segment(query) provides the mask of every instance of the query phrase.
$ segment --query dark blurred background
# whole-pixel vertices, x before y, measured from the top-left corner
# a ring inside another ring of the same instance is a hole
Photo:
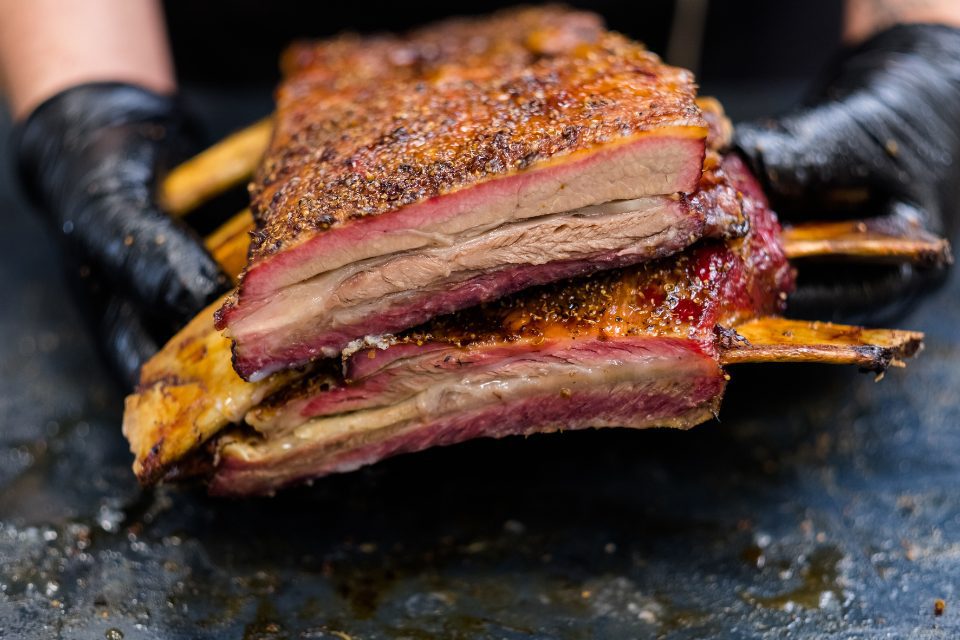
[[[762,116],[792,104],[835,52],[841,29],[841,1],[819,0],[772,2],[761,0],[651,0],[630,2],[604,1],[566,3],[603,14],[610,27],[640,40],[672,62],[695,69],[705,93],[721,96],[733,118],[742,119]],[[193,89],[255,93],[262,98],[225,117],[205,118],[213,135],[242,125],[254,115],[245,109],[269,111],[271,90],[278,80],[277,56],[292,39],[328,36],[345,30],[363,32],[406,29],[448,16],[478,14],[515,4],[505,0],[456,3],[376,2],[350,3],[238,0],[217,0],[198,3],[177,0],[166,3],[169,29],[180,79],[190,95]],[[674,15],[682,15],[681,25],[675,24]],[[204,116],[202,104],[195,109]]]

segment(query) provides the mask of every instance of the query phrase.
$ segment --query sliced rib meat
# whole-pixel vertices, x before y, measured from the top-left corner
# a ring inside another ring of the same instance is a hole
[[[275,137],[251,189],[257,229],[238,293],[218,313],[218,324],[234,341],[234,365],[242,377],[252,379],[323,356],[334,356],[351,340],[370,334],[399,331],[436,316],[556,279],[656,258],[683,248],[704,235],[705,220],[683,197],[696,189],[703,166],[707,124],[695,102],[695,87],[690,73],[667,66],[640,45],[605,30],[592,15],[548,7],[509,12],[485,19],[444,23],[401,37],[374,37],[369,54],[355,38],[299,48],[287,55],[287,76],[279,93]],[[352,61],[361,69],[351,81],[348,66]]]
[[[246,382],[237,376],[230,363],[230,343],[212,326],[212,310],[202,313],[168,342],[143,368],[137,391],[127,398],[123,429],[136,456],[134,468],[142,482],[151,483],[163,477],[168,470],[230,423],[240,421],[246,412],[267,394],[287,385],[304,374],[305,370],[284,370],[256,382]],[[717,154],[712,151],[708,154],[700,190],[686,200],[684,206],[698,219],[704,220],[703,234],[718,237],[735,237],[743,234],[747,226],[736,184],[728,177],[726,167],[720,166]],[[490,276],[498,278],[527,277],[534,272],[529,266],[510,274],[503,269]],[[577,269],[578,262],[546,264],[549,269]],[[567,223],[596,224],[587,218],[571,217]],[[329,369],[324,362],[312,367],[321,376]],[[442,301],[449,292],[441,292],[436,299]]]
[[[610,343],[573,344],[554,353],[538,352],[509,360],[484,376],[447,377],[417,395],[395,403],[336,416],[314,418],[285,434],[265,439],[255,436],[227,436],[222,445],[220,459],[210,484],[211,493],[236,495],[263,494],[298,481],[337,472],[346,472],[400,453],[413,452],[481,437],[498,437],[594,427],[686,427],[708,420],[718,409],[725,383],[723,372],[714,357],[690,340],[627,338]]]
[[[793,276],[779,243],[779,227],[737,159],[729,158],[723,167],[743,194],[751,229],[744,239],[709,242],[673,258],[536,289],[434,321],[396,337],[387,347],[362,347],[345,358],[346,383],[305,381],[280,393],[246,416],[256,433],[235,432],[221,439],[210,490],[217,493],[262,493],[310,477],[354,469],[394,454],[476,438],[590,427],[690,426],[709,418],[719,405],[726,379],[719,363],[718,328],[780,311]]]

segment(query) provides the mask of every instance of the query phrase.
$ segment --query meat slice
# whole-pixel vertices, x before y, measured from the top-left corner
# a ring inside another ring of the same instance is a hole
[[[255,382],[243,381],[231,367],[229,341],[213,327],[212,308],[200,314],[166,344],[142,369],[140,383],[135,393],[127,397],[122,428],[136,456],[134,468],[141,481],[148,484],[158,481],[192,452],[230,423],[241,421],[248,410],[269,394],[302,377],[308,369],[283,370]],[[703,221],[705,235],[736,237],[746,232],[747,221],[742,212],[741,197],[715,152],[708,153],[700,190],[685,201],[684,206]],[[227,264],[236,262],[236,239],[243,236],[245,222],[242,218],[218,232],[221,244],[213,243],[213,252]],[[311,383],[318,386],[337,382],[326,361],[307,368],[313,372]],[[565,265],[553,264],[554,269]]]
[[[275,135],[251,190],[256,230],[238,293],[219,311],[217,323],[234,341],[234,368],[248,381],[319,357],[336,355],[351,341],[366,335],[400,331],[434,317],[536,285],[593,271],[628,265],[676,252],[703,236],[708,227],[701,212],[684,196],[696,190],[703,166],[708,125],[695,101],[695,87],[690,73],[667,66],[641,46],[606,30],[592,14],[553,8],[505,12],[486,19],[445,23],[403,36],[374,37],[367,52],[356,38],[299,47],[286,55],[287,76],[279,92]]]
[[[283,435],[262,439],[254,435],[225,438],[220,461],[210,485],[211,493],[240,495],[268,493],[287,484],[330,473],[350,471],[393,455],[461,442],[469,439],[610,426],[641,428],[657,426],[687,427],[708,420],[718,409],[725,382],[718,361],[691,341],[628,339],[612,344],[573,345],[570,349],[515,358],[487,374],[454,381],[448,377],[420,394],[396,403],[332,417],[313,419]]]
[[[234,494],[263,493],[306,478],[354,469],[392,455],[484,436],[490,437],[589,427],[691,426],[707,419],[717,411],[726,379],[720,364],[721,343],[730,338],[717,329],[780,311],[792,283],[792,273],[779,242],[780,228],[738,160],[729,157],[723,168],[744,195],[743,205],[751,223],[747,237],[735,241],[707,243],[672,258],[535,289],[477,308],[440,318],[399,336],[386,347],[362,347],[345,358],[346,383],[305,382],[287,389],[246,415],[256,433],[235,432],[220,440],[210,491]]]

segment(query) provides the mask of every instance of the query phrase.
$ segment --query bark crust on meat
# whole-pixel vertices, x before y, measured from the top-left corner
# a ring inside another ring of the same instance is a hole
[[[235,365],[244,379],[258,379],[274,371],[338,353],[349,341],[369,333],[400,331],[425,320],[531,286],[593,270],[626,265],[678,251],[702,236],[707,228],[698,209],[676,196],[696,191],[701,175],[707,136],[717,119],[706,120],[697,104],[692,74],[666,65],[640,45],[607,30],[593,14],[551,7],[513,10],[484,19],[441,23],[403,36],[345,37],[294,48],[287,54],[273,140],[250,191],[256,228],[250,247],[250,260],[237,293],[218,313],[216,324],[234,339]],[[563,252],[553,236],[543,241],[551,215],[582,215],[586,208],[655,196],[661,201],[641,204],[653,212],[645,231],[668,234],[651,251],[619,234],[611,224],[591,244],[587,235]],[[542,229],[516,236],[512,253],[496,256],[480,245],[502,241],[491,233],[525,223]],[[348,278],[359,269],[391,290],[380,293]],[[531,265],[530,276],[512,275],[491,282],[492,271]],[[446,288],[459,289],[442,304],[430,306],[423,300]],[[543,265],[579,261],[577,268],[551,269]],[[547,245],[557,245],[556,255],[539,255]],[[370,319],[391,319],[364,330]],[[481,263],[485,254],[498,265]]]

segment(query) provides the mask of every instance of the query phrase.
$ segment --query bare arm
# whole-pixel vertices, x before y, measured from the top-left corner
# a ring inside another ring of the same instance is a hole
[[[844,40],[850,43],[857,43],[886,28],[901,23],[937,23],[960,27],[960,2],[956,0],[846,0]]]
[[[15,117],[23,118],[42,101],[71,86],[92,81],[119,81],[133,83],[161,93],[173,92],[175,83],[162,14],[158,0],[0,0],[0,92],[6,96]]]

